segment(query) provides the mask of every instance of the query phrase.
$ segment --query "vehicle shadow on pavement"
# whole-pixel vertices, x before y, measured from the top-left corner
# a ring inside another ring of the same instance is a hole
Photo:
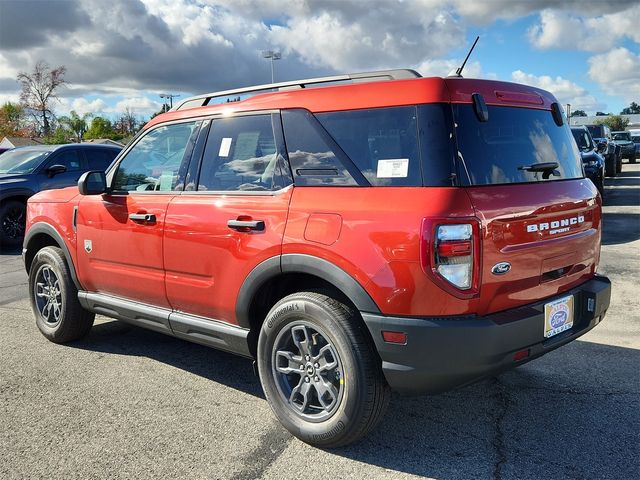
[[[23,249],[19,246],[15,247],[14,246],[8,247],[9,246],[0,245],[0,255],[10,255],[14,256],[21,255]]]
[[[252,360],[155,332],[130,325],[124,322],[109,319],[105,321],[96,322],[88,336],[80,341],[69,343],[70,347],[106,353],[147,357],[257,397],[264,398],[258,377],[253,373]]]
[[[605,179],[605,193],[603,203],[604,207],[613,206],[640,206],[640,170],[620,172],[616,177]]]
[[[616,245],[631,242],[640,239],[640,214],[626,213],[604,213],[603,219],[602,245]]]
[[[472,386],[445,394],[429,397],[412,397],[394,396],[386,416],[381,425],[360,444],[332,452],[338,455],[391,470],[439,479],[476,478],[513,479],[566,478],[636,478],[639,466],[636,454],[629,451],[629,445],[637,445],[640,417],[638,407],[640,350],[577,341],[520,368]]]

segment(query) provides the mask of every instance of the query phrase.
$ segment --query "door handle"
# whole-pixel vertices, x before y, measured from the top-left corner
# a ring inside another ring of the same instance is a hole
[[[265,230],[265,224],[263,220],[228,220],[227,224],[229,228],[236,230],[240,232],[261,231]]]
[[[156,222],[156,218],[155,214],[136,213],[138,214],[130,214],[128,218],[135,222],[146,223],[154,223]]]

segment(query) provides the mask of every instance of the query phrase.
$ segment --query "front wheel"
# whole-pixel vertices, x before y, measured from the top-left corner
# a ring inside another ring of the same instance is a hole
[[[635,164],[636,162],[636,154],[634,154],[634,155],[630,157],[629,161],[631,164]]]
[[[382,374],[380,362],[359,315],[347,306],[328,296],[310,292],[302,292],[286,296],[272,308],[263,323],[258,342],[258,366],[262,385],[267,399],[275,414],[284,427],[301,440],[318,447],[332,448],[353,443],[371,431],[381,420],[389,400],[389,388]]]
[[[95,315],[81,307],[77,296],[78,292],[72,279],[62,250],[57,247],[47,246],[38,251],[31,265],[29,273],[29,290],[32,309],[36,320],[36,324],[43,335],[51,341],[57,343],[63,343],[79,339],[86,335],[92,327]]]
[[[26,217],[26,207],[23,202],[16,200],[9,200],[0,205],[0,246],[15,247],[21,245],[24,238]]]

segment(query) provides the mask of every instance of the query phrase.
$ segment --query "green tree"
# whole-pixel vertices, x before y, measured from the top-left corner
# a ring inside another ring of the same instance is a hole
[[[63,126],[69,129],[73,133],[75,142],[81,142],[84,135],[88,128],[87,121],[91,116],[91,114],[87,113],[80,117],[73,109],[68,116],[59,117],[58,122]]]
[[[587,115],[587,113],[583,110],[575,110],[571,113],[571,117],[586,117]]]
[[[103,117],[97,116],[92,119],[91,124],[85,133],[84,136],[85,139],[93,139],[104,138],[117,139],[118,135],[115,131],[111,122],[111,121]]]
[[[624,108],[621,112],[621,115],[623,115],[640,114],[640,106],[636,102],[632,102],[629,107]]]
[[[51,104],[58,99],[57,94],[58,90],[66,84],[64,77],[67,67],[61,66],[51,69],[44,61],[39,61],[31,73],[21,72],[18,74],[17,79],[21,86],[20,100],[21,104],[26,110],[31,111],[40,125],[40,130],[45,137],[50,134],[52,113]]]
[[[71,137],[71,133],[68,129],[61,126],[57,126],[50,135],[43,137],[45,144],[63,144],[70,143],[74,140]]]
[[[28,135],[29,131],[26,124],[26,115],[23,107],[17,103],[7,102],[0,107],[0,138],[6,136],[24,136]]]
[[[596,124],[603,124],[608,126],[613,131],[620,131],[625,130],[629,123],[629,119],[622,117],[618,115],[612,115],[604,119],[598,120],[597,119]]]

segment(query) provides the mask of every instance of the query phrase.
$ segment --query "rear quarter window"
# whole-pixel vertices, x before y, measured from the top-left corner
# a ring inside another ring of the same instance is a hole
[[[317,114],[316,117],[328,132],[371,184],[375,186],[422,186],[418,139],[417,110],[415,106],[405,107],[343,111]]]

